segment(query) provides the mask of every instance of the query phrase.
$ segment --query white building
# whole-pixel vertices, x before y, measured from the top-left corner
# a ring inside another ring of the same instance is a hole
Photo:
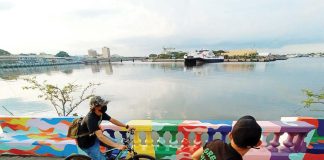
[[[102,50],[102,54],[103,58],[110,58],[110,49],[107,47],[103,47]]]
[[[98,55],[96,50],[90,49],[88,51],[88,55],[91,57],[97,57]]]

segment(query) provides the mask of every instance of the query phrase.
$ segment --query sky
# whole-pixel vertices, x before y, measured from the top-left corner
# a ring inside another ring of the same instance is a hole
[[[55,54],[62,50],[67,52],[71,55],[86,55],[89,49],[94,49],[101,54],[101,48],[105,46],[110,48],[112,54],[118,54],[124,56],[146,56],[153,53],[160,53],[163,47],[171,47],[177,50],[188,51],[199,49],[224,50],[243,49],[255,49],[259,52],[269,52],[277,54],[317,52],[324,52],[324,1],[320,0],[219,0],[95,0],[27,0],[0,0],[0,48],[15,54],[24,53],[38,53],[43,52],[51,54]]]

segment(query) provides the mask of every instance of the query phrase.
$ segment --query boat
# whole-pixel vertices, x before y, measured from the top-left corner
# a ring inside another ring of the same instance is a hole
[[[224,62],[224,57],[222,56],[215,56],[213,52],[209,50],[198,50],[198,51],[187,53],[189,54],[184,55],[185,64],[188,65],[196,65],[200,63],[215,63]]]

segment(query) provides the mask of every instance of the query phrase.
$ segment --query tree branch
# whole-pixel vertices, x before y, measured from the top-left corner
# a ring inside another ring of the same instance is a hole
[[[83,102],[93,96],[94,88],[92,90],[90,94],[86,96],[86,93],[90,88],[101,85],[100,83],[92,83],[90,82],[82,91],[80,97],[79,95],[80,100],[75,103],[74,100],[75,100],[72,94],[77,91],[79,87],[83,87],[82,86],[69,83],[62,88],[60,88],[57,86],[50,84],[45,80],[42,84],[37,81],[35,76],[30,78],[23,78],[23,81],[24,80],[30,84],[30,86],[24,86],[23,89],[29,89],[38,90],[42,93],[37,96],[40,98],[50,101],[55,110],[59,117],[60,116],[66,116],[68,115]],[[67,109],[67,105],[69,106]]]

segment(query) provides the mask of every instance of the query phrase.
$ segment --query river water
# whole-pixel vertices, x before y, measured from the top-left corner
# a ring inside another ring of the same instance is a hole
[[[127,62],[97,65],[71,65],[10,69],[0,69],[0,104],[17,116],[55,116],[56,112],[51,104],[37,97],[39,92],[35,90],[22,90],[22,87],[28,84],[20,78],[36,76],[39,81],[46,80],[51,83],[60,86],[69,82],[85,86],[88,82],[102,83],[95,89],[95,93],[109,99],[108,112],[113,117],[126,120],[133,119],[227,119],[234,120],[243,115],[249,114],[254,116],[259,120],[278,120],[284,116],[321,116],[324,112],[319,110],[324,107],[319,105],[308,108],[304,108],[301,102],[306,98],[301,89],[310,89],[318,91],[324,87],[324,58],[297,58],[284,61],[266,62],[218,63],[192,67],[185,67],[182,62],[170,63]],[[88,100],[80,105],[76,111],[80,115],[85,115],[89,109]],[[1,106],[0,115],[9,115],[9,113]]]

